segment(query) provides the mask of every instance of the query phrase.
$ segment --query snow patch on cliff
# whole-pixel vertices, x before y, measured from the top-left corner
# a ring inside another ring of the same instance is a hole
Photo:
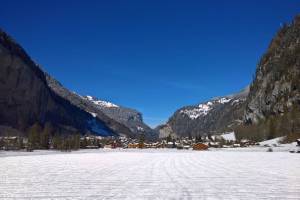
[[[97,105],[102,107],[115,108],[119,107],[119,106],[110,102],[96,99],[91,96],[87,95],[89,96],[87,96],[84,98],[92,102]]]
[[[188,109],[182,110],[179,112],[182,113],[186,115],[190,118],[193,119],[197,119],[198,117],[207,115],[212,108],[212,104],[213,103],[209,102],[205,104],[199,104],[198,107],[192,109]]]

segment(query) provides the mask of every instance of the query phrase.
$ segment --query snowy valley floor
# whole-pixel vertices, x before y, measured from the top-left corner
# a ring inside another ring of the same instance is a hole
[[[0,153],[0,199],[248,199],[300,199],[300,154],[293,154],[286,152],[252,152],[230,151],[210,151],[202,152],[186,150],[181,151],[167,150],[95,150],[66,153],[51,152],[47,153],[22,153],[18,156]]]

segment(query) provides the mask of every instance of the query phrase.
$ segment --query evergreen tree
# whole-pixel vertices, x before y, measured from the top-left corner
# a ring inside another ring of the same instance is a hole
[[[269,140],[274,138],[276,134],[276,130],[275,121],[274,117],[271,117],[269,121],[269,129],[267,139]]]
[[[88,146],[88,142],[86,138],[85,136],[81,142],[81,146],[80,144],[81,148],[85,149],[83,148],[86,148]]]
[[[167,138],[166,137],[167,142],[171,142],[172,140],[171,134],[169,134]]]
[[[188,139],[190,140],[194,139],[192,137],[192,135],[189,131],[188,135]]]
[[[50,135],[46,130],[45,132],[45,128],[44,130],[40,135],[40,145],[42,149],[49,149],[49,145]]]
[[[78,133],[74,135],[72,141],[72,149],[77,150],[80,148],[80,133]]]
[[[40,147],[40,139],[39,135],[41,134],[42,130],[42,128],[39,123],[36,123],[34,124],[29,128],[28,133],[28,145],[31,149],[35,149]]]
[[[57,134],[55,134],[52,140],[52,144],[54,149],[61,149],[62,144],[62,140],[60,136]]]
[[[197,135],[196,138],[196,143],[203,142],[201,136],[202,135]]]
[[[139,148],[144,148],[145,136],[144,134],[141,134],[139,140]]]
[[[50,141],[50,136],[53,134],[54,130],[53,126],[52,125],[50,122],[46,122],[42,133],[41,132],[40,140],[41,148],[45,149],[49,149],[50,145],[49,143]]]
[[[176,148],[176,140],[174,138],[173,141],[172,148]]]
[[[18,138],[18,149],[24,149],[24,147],[23,138],[19,137],[21,138]]]
[[[5,145],[4,139],[2,138],[0,138],[0,150],[3,149],[3,148]]]

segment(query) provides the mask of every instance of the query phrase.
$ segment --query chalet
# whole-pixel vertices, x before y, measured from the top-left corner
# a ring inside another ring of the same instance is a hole
[[[210,147],[218,148],[221,147],[221,146],[219,142],[209,142],[208,145]]]
[[[223,145],[222,148],[230,148],[232,146],[227,145]]]
[[[183,150],[184,146],[183,144],[179,144],[175,147],[177,147],[177,149],[181,150],[182,148]]]
[[[256,142],[250,140],[244,139],[243,138],[240,142],[241,147],[246,147],[254,145],[256,145]]]
[[[206,150],[210,147],[208,145],[201,143],[197,143],[193,145],[193,150]]]
[[[139,143],[129,143],[128,146],[128,148],[139,148]]]
[[[233,144],[234,149],[235,148],[240,147],[242,146],[239,144]]]
[[[158,148],[160,144],[159,142],[154,142],[156,143],[152,143],[151,146],[153,148]]]
[[[176,147],[175,142],[168,142],[167,144],[167,148],[175,148]]]
[[[89,145],[84,148],[88,149],[99,149],[101,147],[94,145]]]
[[[25,142],[23,138],[18,137],[14,136],[9,136],[7,137],[0,137],[0,151],[1,149],[6,150],[21,150],[19,149],[23,148],[23,144],[26,144],[23,142]],[[27,141],[26,142],[27,144]]]
[[[154,148],[165,148],[166,146],[167,145],[163,142],[161,143],[157,143],[156,147]]]
[[[112,147],[112,145],[111,144],[108,144],[104,145],[104,148],[107,149],[111,149]]]

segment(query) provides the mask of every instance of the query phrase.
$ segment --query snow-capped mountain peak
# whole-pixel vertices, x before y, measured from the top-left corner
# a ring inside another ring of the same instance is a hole
[[[92,102],[97,105],[102,107],[113,108],[118,108],[119,106],[110,102],[96,99],[97,98],[93,98],[92,96],[86,95],[88,96],[84,97],[86,99]]]
[[[233,99],[224,97],[222,98],[221,98],[216,102],[223,104],[224,104],[229,102]]]

